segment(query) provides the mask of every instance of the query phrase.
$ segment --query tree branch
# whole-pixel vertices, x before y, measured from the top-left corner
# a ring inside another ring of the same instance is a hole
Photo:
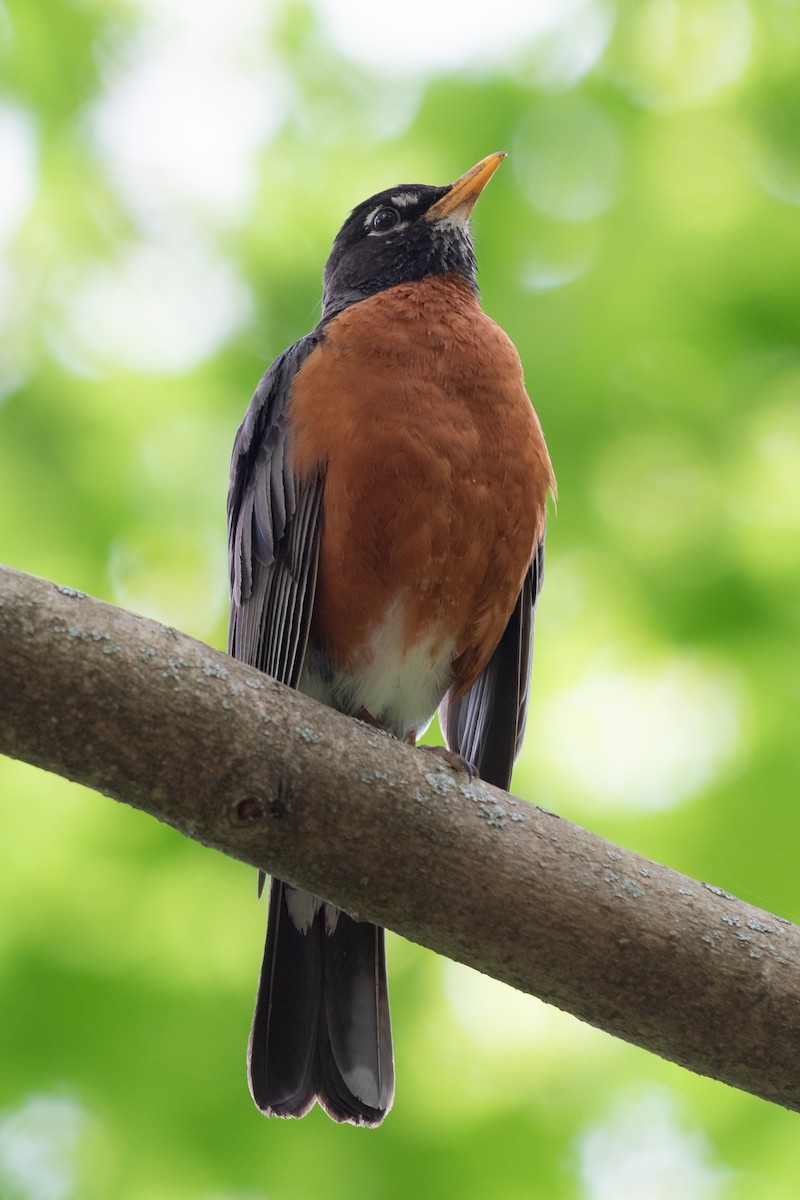
[[[691,1069],[800,1111],[800,928],[611,844],[537,808],[456,773],[439,762],[285,688],[258,672],[173,630],[50,583],[0,567],[0,750],[138,807],[200,842],[325,896],[350,911],[554,1004],[599,1027]]]

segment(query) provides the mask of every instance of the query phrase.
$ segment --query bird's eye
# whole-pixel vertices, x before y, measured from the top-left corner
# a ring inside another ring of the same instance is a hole
[[[396,226],[399,221],[399,214],[394,208],[386,207],[378,210],[372,220],[372,228],[375,232],[382,233],[387,232]]]

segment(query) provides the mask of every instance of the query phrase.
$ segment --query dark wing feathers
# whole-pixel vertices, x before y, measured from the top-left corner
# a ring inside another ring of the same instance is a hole
[[[231,600],[229,651],[236,657],[255,666],[292,687],[298,683],[306,647],[315,587],[322,516],[323,480],[299,481],[293,476],[286,413],[293,379],[302,364],[319,342],[319,335],[311,334],[283,353],[270,367],[259,384],[234,442],[228,500],[228,529]]]
[[[542,583],[544,566],[544,536],[537,549],[524,581],[519,598],[503,635],[490,661],[467,693],[455,702],[448,693],[440,708],[440,718],[448,747],[459,754],[474,766],[482,779],[505,790],[509,787],[514,763],[521,747],[526,723],[533,649],[534,611]]]
[[[335,1120],[371,1125],[379,1124],[392,1101],[393,1073],[383,930],[340,914],[329,930],[321,909],[305,931],[294,924],[287,900],[291,885],[272,879],[267,937],[248,1055],[251,1093],[260,1110],[280,1116],[303,1116],[317,1099]],[[280,356],[263,376],[234,444],[228,502],[229,561],[231,582],[230,653],[290,686],[298,686],[306,650],[315,593],[322,521],[323,478],[299,481],[293,474],[287,408],[295,375],[321,338],[313,333]]]

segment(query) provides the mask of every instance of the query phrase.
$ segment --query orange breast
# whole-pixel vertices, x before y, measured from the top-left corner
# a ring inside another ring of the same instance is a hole
[[[544,525],[546,497],[553,484],[552,470],[539,423],[525,392],[519,358],[509,339],[480,309],[472,290],[455,278],[436,278],[392,288],[349,308],[332,320],[321,347],[306,361],[295,379],[288,415],[293,437],[294,470],[303,477],[321,468],[325,471],[324,519],[313,627],[333,665],[352,674],[369,668],[374,649],[370,641],[376,627],[400,603],[403,646],[408,650],[430,640],[432,656],[449,643],[455,648],[451,679],[462,693],[470,686],[490,657],[508,621]]]

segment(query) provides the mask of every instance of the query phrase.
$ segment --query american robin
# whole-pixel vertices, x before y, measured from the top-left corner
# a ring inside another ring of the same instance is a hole
[[[276,358],[259,384],[234,443],[228,509],[231,587],[230,650],[234,656],[346,714],[360,717],[413,744],[439,709],[450,755],[491,783],[507,789],[526,721],[535,605],[542,581],[546,499],[555,482],[541,427],[527,396],[519,356],[509,339],[479,307],[470,220],[474,203],[505,155],[490,155],[449,186],[400,185],[377,194],[354,209],[335,239],[325,270],[321,320],[314,330]],[[392,1104],[394,1080],[383,929],[354,919],[318,897],[273,878],[265,950],[249,1046],[249,1083],[255,1103],[266,1115],[302,1117],[317,1101],[333,1120],[377,1126]]]

